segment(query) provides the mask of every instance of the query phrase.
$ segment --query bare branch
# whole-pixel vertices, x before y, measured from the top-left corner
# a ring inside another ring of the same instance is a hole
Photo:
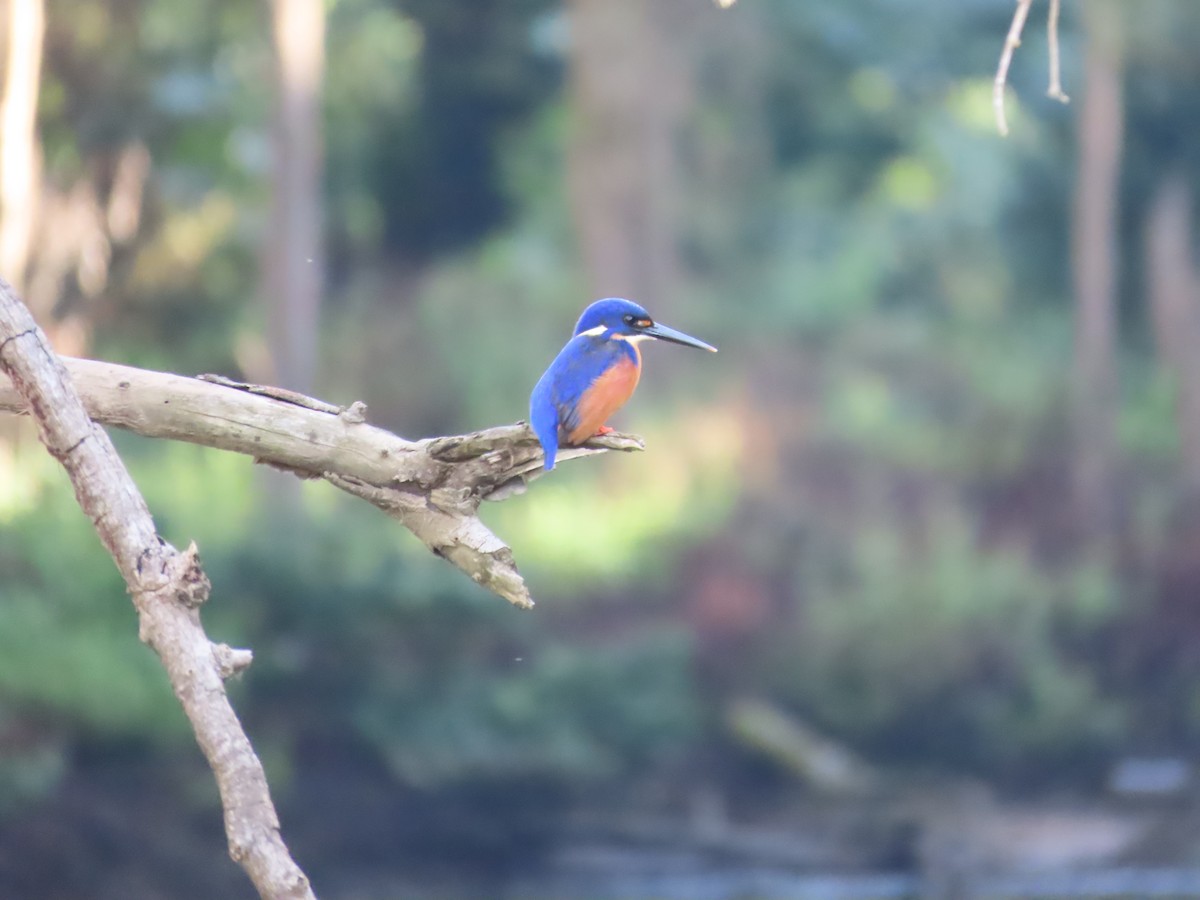
[[[198,607],[209,595],[209,582],[201,568],[195,546],[181,553],[159,537],[148,509],[105,432],[92,421],[71,384],[69,374],[7,282],[0,280],[0,366],[36,421],[42,442],[68,472],[81,508],[89,516],[127,584],[139,616],[140,637],[157,652],[217,781],[223,807],[230,856],[244,868],[263,898],[315,898],[307,878],[292,858],[282,839],[264,771],[224,691],[223,676],[246,664],[245,654],[218,652],[201,627]]]
[[[1007,136],[1009,132],[1005,110],[1005,94],[1008,72],[1015,49],[1020,46],[1022,33],[1027,19],[1032,0],[1017,0],[1017,6],[1001,54],[993,88],[993,104],[998,131],[1003,136]]]
[[[1063,91],[1061,83],[1061,70],[1058,26],[1061,0],[1050,0],[1050,6],[1048,16],[1049,72],[1049,84],[1047,92],[1047,96],[1065,104],[1070,102],[1069,96]]]
[[[218,375],[212,374],[197,375],[198,380],[233,388],[295,404],[302,407],[328,413],[341,414],[346,411],[342,408],[307,396],[298,392],[278,387],[241,382]]]
[[[1017,0],[1017,6],[1001,54],[993,86],[993,105],[998,131],[1003,137],[1009,134],[1005,108],[1005,95],[1008,73],[1014,52],[1021,44],[1021,38],[1033,0]],[[1062,0],[1050,0],[1048,13],[1049,77],[1047,96],[1067,104],[1071,98],[1062,90],[1059,36],[1059,22]]]
[[[363,422],[361,403],[345,409],[288,392],[284,395],[259,386],[221,383],[88,360],[63,359],[90,417],[149,437],[181,440],[249,455],[259,461],[308,478],[321,478],[376,505],[407,527],[433,551],[467,573],[474,580],[523,609],[533,604],[507,545],[479,520],[476,513],[482,500],[501,500],[523,491],[529,481],[543,474],[541,449],[531,430],[524,424],[497,427],[466,435],[409,441]],[[561,449],[559,459],[576,458],[610,450],[642,450],[640,437],[612,433],[594,438],[582,447]],[[0,376],[0,411],[24,411],[27,405],[19,392]]]

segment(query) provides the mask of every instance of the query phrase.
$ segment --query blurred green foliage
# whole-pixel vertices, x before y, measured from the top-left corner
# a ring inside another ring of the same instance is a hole
[[[120,442],[164,534],[176,540],[198,539],[215,600],[203,613],[211,638],[255,648],[253,673],[234,685],[239,707],[277,770],[284,771],[293,749],[316,737],[375,752],[402,784],[425,789],[535,776],[579,784],[627,775],[636,767],[671,757],[699,735],[700,701],[691,671],[690,641],[679,628],[658,627],[630,642],[606,641],[585,649],[556,634],[548,616],[519,616],[398,534],[389,521],[319,484],[305,492],[306,519],[280,519],[262,510],[262,485],[245,458],[186,446],[159,447],[130,438]],[[187,725],[151,652],[139,643],[133,606],[123,600],[124,586],[60,475],[49,469],[36,506],[5,517],[0,529],[0,695],[12,722],[38,722],[44,738],[58,733],[97,744],[150,742],[173,752],[191,745]],[[0,765],[0,804],[28,789],[45,768],[45,752],[6,755]]]
[[[699,698],[689,671],[688,644],[681,634],[651,633],[613,647],[586,648],[550,643],[524,647],[531,657],[515,656],[506,665],[481,668],[462,656],[457,635],[446,650],[453,659],[415,669],[411,664],[389,667],[390,678],[379,678],[362,699],[360,719],[363,730],[382,749],[391,769],[406,783],[428,786],[458,781],[550,779],[578,785],[630,775],[639,768],[662,761],[664,754],[677,753],[699,735]]]
[[[132,605],[112,602],[125,594],[123,582],[60,475],[40,492],[37,508],[4,523],[0,554],[0,569],[6,574],[0,585],[0,690],[7,706],[19,708],[46,722],[71,722],[88,732],[111,736],[183,734],[187,726],[152,654],[139,644]]]
[[[1120,555],[1098,560],[1068,548],[1070,294],[1066,268],[1073,111],[1045,101],[1033,40],[1013,71],[1012,138],[993,136],[988,79],[1011,8],[986,2],[745,3],[736,50],[707,47],[680,152],[682,292],[673,323],[722,346],[719,357],[679,362],[666,347],[648,350],[645,383],[619,423],[649,436],[645,455],[573,464],[484,516],[512,543],[540,606],[520,616],[433,559],[388,520],[320,485],[305,485],[301,515],[279,517],[247,460],[189,447],[119,440],[165,536],[179,546],[196,539],[215,588],[204,618],[213,638],[256,650],[236,699],[278,782],[316,745],[372,755],[398,784],[431,789],[510,779],[606,785],[648,770],[678,774],[722,744],[720,707],[736,692],[768,696],[876,761],[1007,774],[1061,774],[1138,744],[1200,737],[1200,674],[1160,584],[1171,552],[1179,486],[1173,386],[1156,364],[1139,298],[1139,232],[1148,184],[1169,164],[1197,174],[1196,60],[1194,12],[1151,3],[1130,51],[1128,168],[1123,184],[1122,454],[1131,520]],[[565,180],[574,99],[562,87],[561,8],[545,0],[462,2],[339,0],[328,4],[326,232],[330,254],[322,393],[338,403],[364,397],[375,421],[410,436],[466,430],[524,417],[529,389],[588,298]],[[257,254],[266,220],[269,50],[264,8],[224,1],[202,7],[165,0],[52,3],[41,125],[48,179],[69,184],[99,152],[136,138],[155,160],[142,233],[114,262],[109,288],[92,309],[96,356],[186,372],[240,369],[261,344]],[[53,787],[75,747],[137,746],[148,754],[190,752],[185,725],[153,656],[142,645],[120,580],[52,467],[28,452],[0,470],[0,803]],[[1075,27],[1064,35],[1068,72],[1079,73]]]
[[[1018,548],[980,548],[966,523],[948,509],[917,542],[896,523],[871,528],[843,553],[807,559],[801,589],[808,592],[802,616],[785,652],[791,659],[772,674],[781,689],[835,729],[883,747],[901,748],[910,761],[935,757],[984,768],[1003,767],[1032,754],[1044,765],[1074,759],[1121,734],[1121,706],[1106,696],[1085,654],[1076,649],[1111,621],[1119,606],[1114,585],[1103,567],[1075,566],[1060,573],[1046,572]]]

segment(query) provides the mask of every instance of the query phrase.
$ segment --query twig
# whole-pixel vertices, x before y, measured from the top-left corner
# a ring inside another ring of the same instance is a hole
[[[993,95],[993,104],[998,131],[1003,136],[1007,136],[1009,132],[1005,110],[1005,89],[1009,69],[1015,49],[1020,46],[1022,33],[1027,19],[1032,0],[1017,0],[1017,6],[1003,48],[994,82]]]
[[[36,422],[42,442],[67,471],[80,504],[124,578],[138,612],[140,637],[160,656],[173,689],[190,722],[199,745],[215,775],[221,798],[230,854],[245,870],[263,898],[294,900],[316,900],[307,878],[292,858],[284,842],[263,769],[226,695],[223,679],[249,663],[247,652],[213,645],[202,628],[197,607],[207,599],[210,585],[200,566],[195,546],[181,553],[159,537],[150,513],[106,433],[91,420],[73,387],[68,372],[9,285],[0,278],[0,370],[6,374]]]
[[[1061,83],[1059,40],[1058,28],[1061,0],[1050,0],[1050,6],[1048,16],[1049,72],[1049,84],[1047,92],[1047,96],[1062,103],[1069,103],[1070,97],[1063,91]]]
[[[277,387],[236,381],[216,374],[202,374],[195,377],[199,380],[276,399],[306,408],[337,415],[344,412],[343,408],[297,392]]]
[[[1003,137],[1009,134],[1005,108],[1005,95],[1008,73],[1015,49],[1020,46],[1022,33],[1026,23],[1032,0],[1017,0],[1017,6],[1001,54],[993,86],[993,104],[998,131]],[[1048,13],[1049,81],[1047,96],[1065,104],[1071,99],[1062,89],[1059,35],[1059,24],[1061,0],[1050,0]]]
[[[411,530],[424,544],[478,582],[520,608],[530,608],[532,600],[506,544],[483,525],[476,513],[483,500],[501,500],[523,491],[529,481],[543,474],[541,449],[531,430],[524,424],[497,427],[466,435],[409,441],[338,411],[340,407],[318,402],[297,404],[294,397],[283,398],[191,378],[88,360],[63,359],[88,412],[95,421],[127,429],[144,436],[180,440],[240,453],[307,478],[321,478],[378,506]],[[640,437],[612,433],[594,438],[581,448],[563,448],[558,458],[567,460],[610,450],[642,450]],[[0,376],[0,411],[25,411],[26,400]],[[371,489],[366,495],[350,485],[364,485]]]

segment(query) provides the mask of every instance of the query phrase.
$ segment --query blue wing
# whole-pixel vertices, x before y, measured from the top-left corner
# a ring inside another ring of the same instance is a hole
[[[568,342],[539,380],[530,397],[530,422],[544,450],[546,471],[553,469],[560,437],[579,425],[579,403],[584,393],[599,376],[625,355],[637,361],[636,350],[624,341],[614,341],[587,335],[578,335]]]

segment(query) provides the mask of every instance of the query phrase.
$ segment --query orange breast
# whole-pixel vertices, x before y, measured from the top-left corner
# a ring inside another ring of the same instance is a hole
[[[624,404],[634,392],[640,376],[640,367],[630,359],[624,358],[597,378],[581,397],[578,405],[579,423],[567,436],[568,442],[573,445],[581,444],[596,433],[612,414]]]

